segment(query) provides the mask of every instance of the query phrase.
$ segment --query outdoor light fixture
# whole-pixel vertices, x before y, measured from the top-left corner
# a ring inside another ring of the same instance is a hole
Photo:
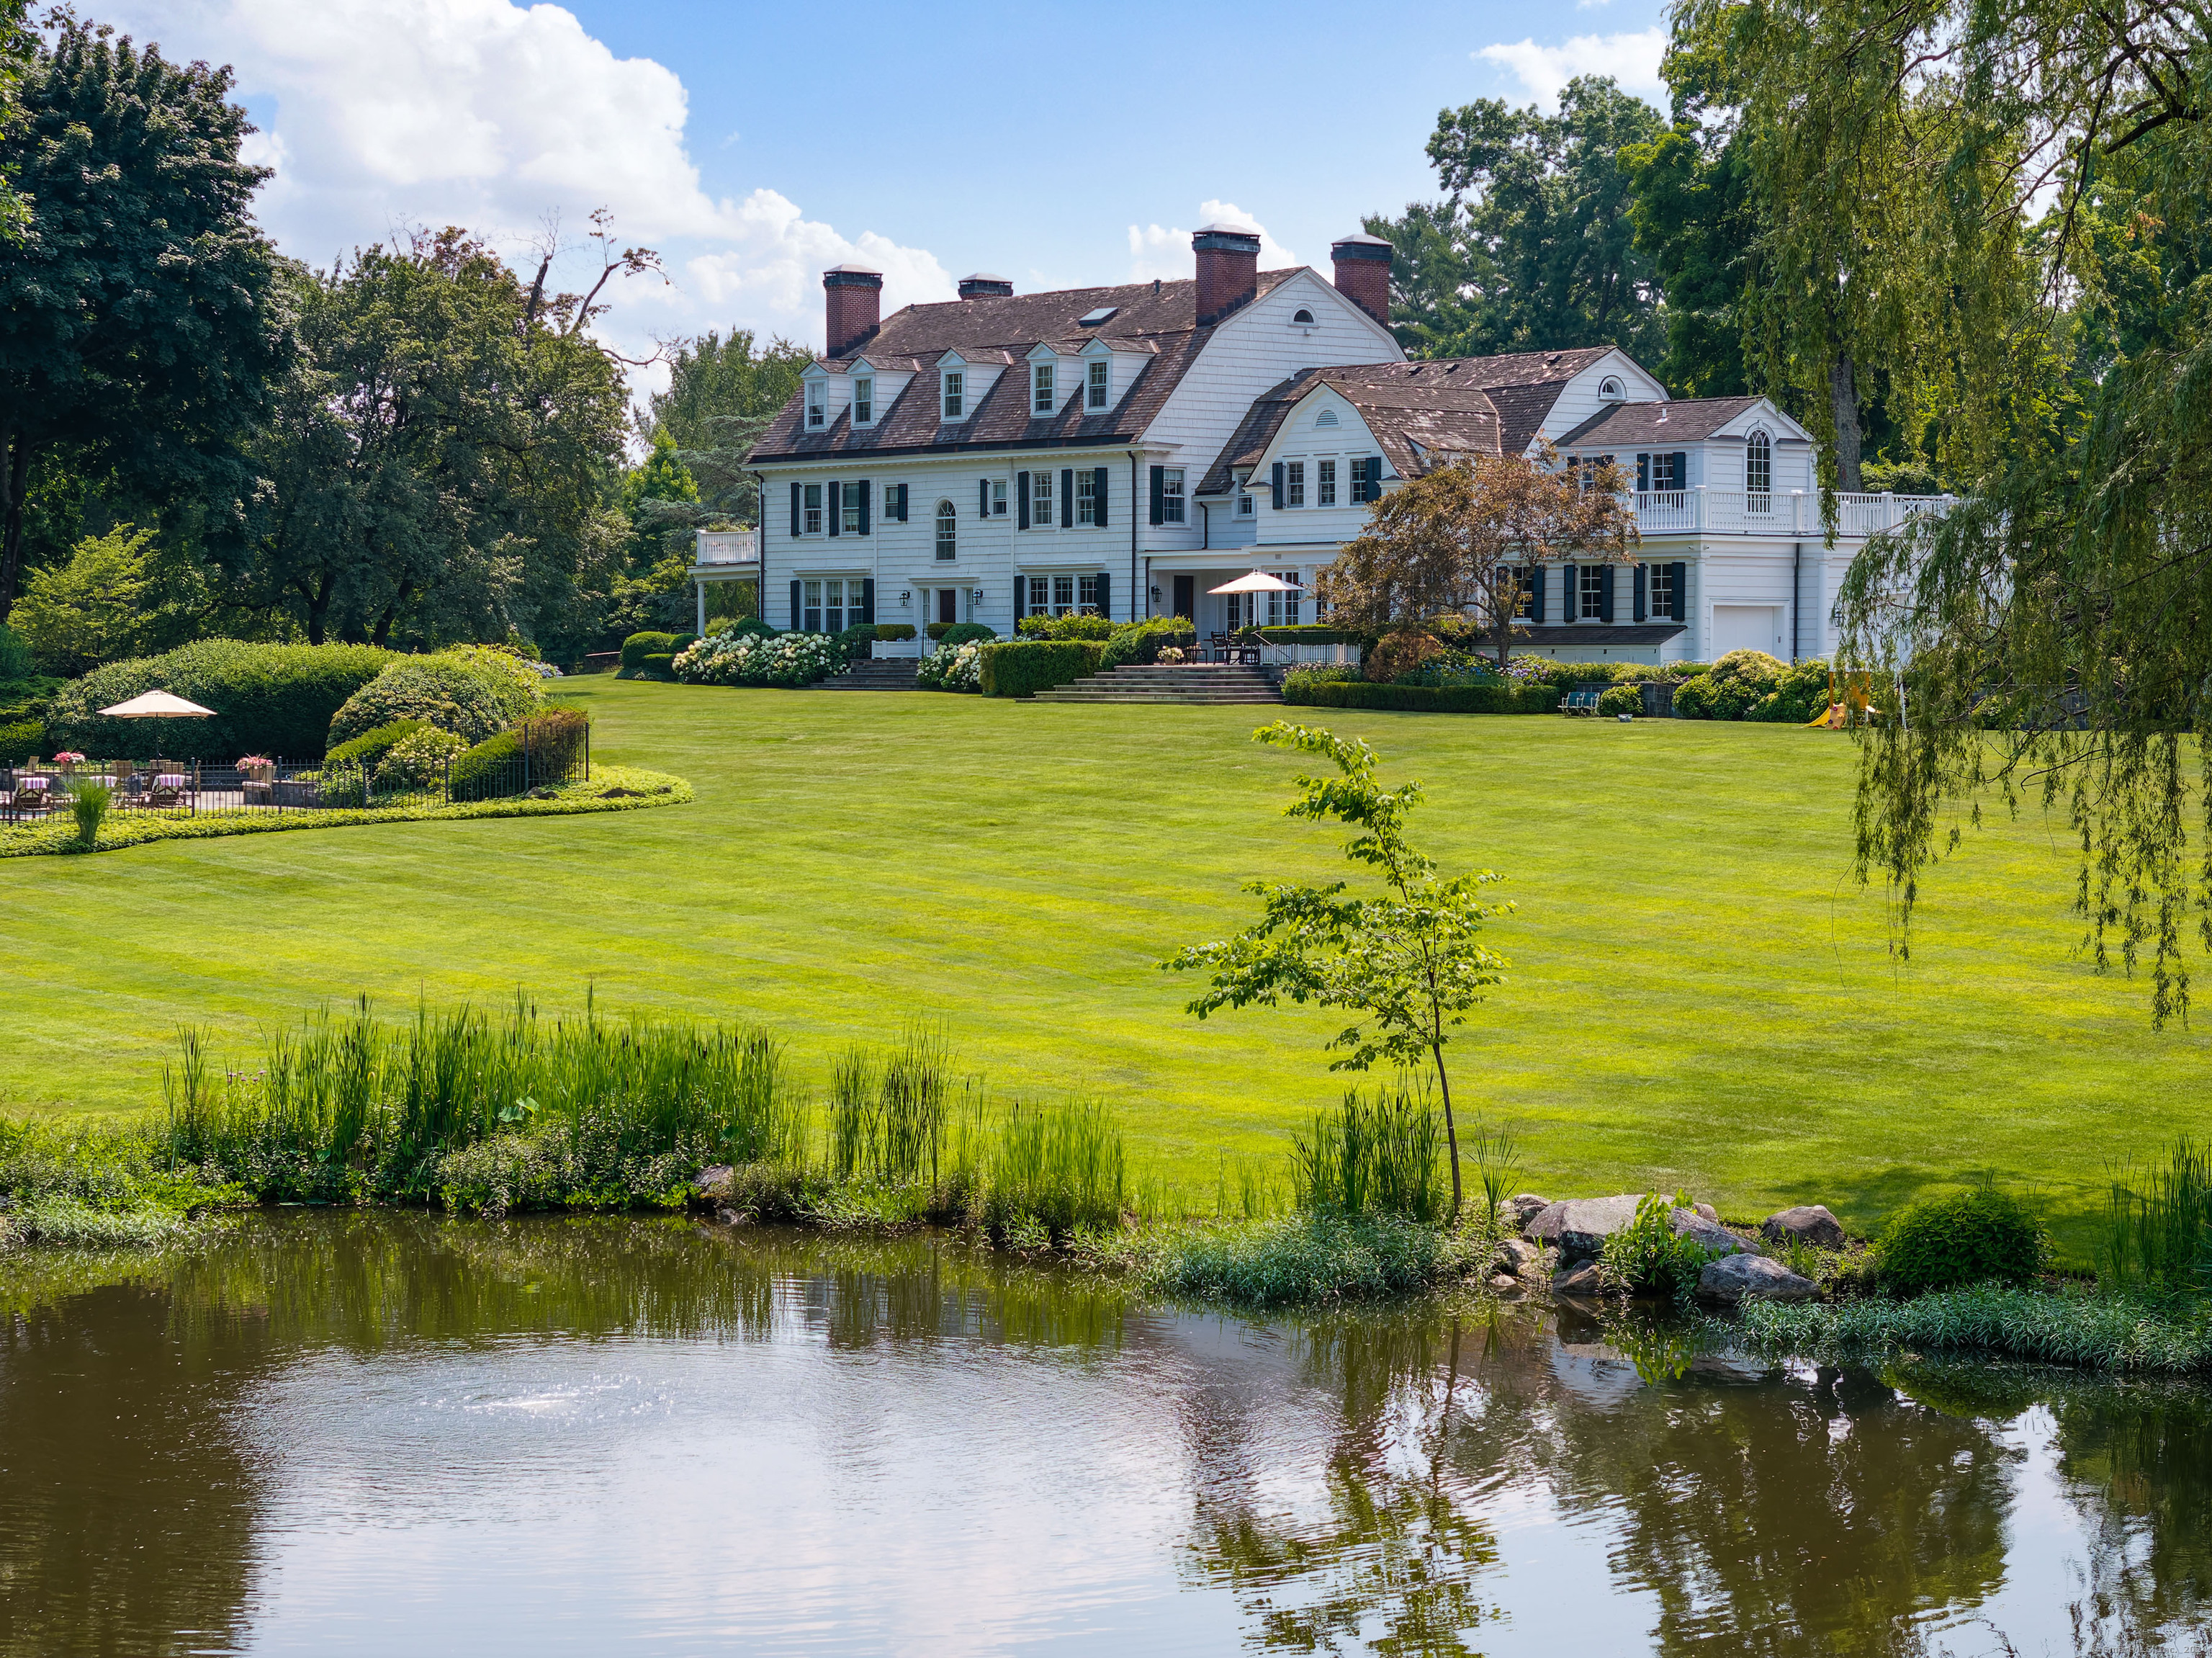
[[[912,600],[911,590],[902,590],[899,596],[899,601],[902,607],[910,607]]]
[[[980,604],[983,601],[984,594],[982,588],[977,588],[970,590],[970,603]]]
[[[1150,589],[1150,597],[1152,601],[1157,602],[1162,598],[1162,589],[1157,585],[1152,585]]]

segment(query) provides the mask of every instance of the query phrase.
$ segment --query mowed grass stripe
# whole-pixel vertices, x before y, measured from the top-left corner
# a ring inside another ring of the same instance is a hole
[[[1189,984],[1153,965],[1181,943],[1227,933],[1251,917],[1249,878],[1337,879],[1336,834],[1283,819],[1297,760],[1249,743],[1254,710],[1024,704],[939,696],[735,691],[591,681],[563,686],[595,712],[595,757],[680,772],[699,790],[696,806],[619,816],[405,825],[152,845],[108,856],[15,861],[1,870],[0,943],[7,967],[0,1085],[14,1105],[125,1109],[150,1102],[174,1025],[210,1023],[244,1057],[258,1029],[365,989],[397,1018],[416,997],[504,999],[520,984],[552,1007],[576,1005],[592,980],[604,1009],[757,1016],[789,1039],[800,1074],[822,1080],[837,1048],[916,1015],[943,1017],[964,1060],[1003,1089],[1096,1092],[1125,1112],[1136,1145],[1191,1192],[1209,1189],[1221,1154],[1279,1152],[1289,1130],[1340,1091],[1319,1045],[1343,1021],[1309,1009],[1188,1018]],[[1418,776],[1429,791],[1416,836],[1449,867],[1495,867],[1519,909],[1494,935],[1514,973],[1458,1049],[1463,1096],[1523,1129],[1531,1187],[1566,1192],[1679,1183],[1746,1215],[1784,1201],[1822,1199],[1864,1224],[1915,1192],[1987,1168],[2044,1190],[2063,1216],[2087,1215],[2112,1154],[2151,1151],[2205,1119],[2206,1039],[2148,1029],[2144,991],[2075,959],[2069,854],[2040,817],[1994,824],[1926,883],[1910,964],[1893,960],[1882,895],[1850,879],[1852,745],[1832,735],[1724,724],[1408,716],[1340,710],[1323,721],[1376,744],[1391,781]]]

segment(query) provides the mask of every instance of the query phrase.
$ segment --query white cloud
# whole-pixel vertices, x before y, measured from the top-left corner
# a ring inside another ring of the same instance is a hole
[[[550,214],[559,216],[573,238],[595,207],[612,208],[617,237],[663,248],[676,286],[629,283],[606,332],[633,344],[642,338],[629,313],[649,299],[663,326],[684,330],[730,321],[819,338],[821,266],[860,259],[885,270],[887,304],[952,295],[951,283],[932,255],[867,232],[855,237],[802,217],[799,208],[767,186],[738,201],[710,198],[686,146],[687,94],[677,73],[649,58],[619,58],[560,5],[473,0],[110,0],[101,15],[176,58],[229,62],[237,72],[237,95],[274,112],[249,144],[252,158],[276,172],[257,201],[257,214],[286,250],[318,264],[410,224],[466,224],[520,260]]]
[[[1532,40],[1490,45],[1472,54],[1477,60],[1497,64],[1511,71],[1539,102],[1553,106],[1565,83],[1578,76],[1610,76],[1625,90],[1665,106],[1670,94],[1659,72],[1668,36],[1663,25],[1641,32],[1575,37],[1558,46],[1540,46]]]
[[[1128,281],[1191,278],[1196,269],[1190,230],[1153,224],[1146,227],[1129,226],[1127,233],[1131,258]],[[1274,241],[1263,225],[1231,203],[1207,199],[1198,206],[1197,222],[1201,226],[1219,222],[1239,224],[1258,232],[1261,238],[1261,265],[1262,269],[1279,269],[1300,264],[1294,254]]]

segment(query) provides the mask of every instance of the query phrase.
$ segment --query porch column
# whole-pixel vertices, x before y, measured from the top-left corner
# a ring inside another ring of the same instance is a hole
[[[695,632],[700,637],[705,637],[707,617],[707,607],[705,597],[705,582],[703,577],[695,578],[695,590],[696,600],[696,623]]]

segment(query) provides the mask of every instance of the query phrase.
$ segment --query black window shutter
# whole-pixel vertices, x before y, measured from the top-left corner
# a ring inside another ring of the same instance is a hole
[[[1562,624],[1577,623],[1580,619],[1579,572],[1577,564],[1562,565]]]
[[[910,485],[902,484],[900,487],[900,519],[902,522],[908,521],[910,512]]]
[[[803,621],[802,605],[802,583],[799,579],[794,579],[790,582],[791,630],[795,631],[800,630]]]
[[[1111,619],[1111,613],[1109,576],[1106,571],[1101,571],[1097,577],[1097,604],[1099,616]]]
[[[990,511],[990,479],[979,479],[979,517],[988,520]]]
[[[1601,577],[1599,621],[1609,625],[1614,621],[1614,582],[1616,567],[1610,564],[1599,566]]]
[[[869,481],[864,479],[857,482],[853,487],[858,491],[858,533],[862,535],[871,534],[871,486]]]
[[[1150,468],[1150,523],[1158,527],[1164,522],[1164,466],[1154,466]]]
[[[1060,527],[1064,528],[1073,527],[1074,473],[1073,468],[1062,468],[1060,472]]]
[[[1013,578],[1014,590],[1014,605],[1013,614],[1017,624],[1024,613],[1024,605],[1026,594],[1026,578],[1018,573]]]
[[[1639,453],[1636,458],[1636,488],[1638,493],[1649,493],[1650,486],[1650,455],[1647,453]]]
[[[1108,527],[1109,469],[1103,466],[1093,469],[1094,521],[1098,527]]]
[[[1019,472],[1016,478],[1018,527],[1025,530],[1030,527],[1030,475],[1027,472]]]
[[[1369,458],[1367,463],[1369,487],[1367,499],[1370,501],[1379,501],[1382,493],[1381,486],[1383,476],[1383,458],[1378,454]]]
[[[1679,561],[1670,564],[1672,593],[1670,599],[1669,619],[1680,622],[1686,619],[1686,563]]]
[[[1687,481],[1686,452],[1674,452],[1672,456],[1673,479],[1672,488],[1677,491],[1687,491],[1689,487]]]
[[[842,507],[842,485],[833,479],[823,485],[824,497],[827,510],[828,533],[834,537],[841,534]]]
[[[1532,567],[1529,574],[1530,610],[1530,619],[1538,625],[1544,622],[1545,588],[1545,568],[1540,564]]]
[[[1285,463],[1278,460],[1272,466],[1272,508],[1277,511],[1285,510]]]
[[[873,578],[863,578],[862,587],[861,622],[872,625],[875,623],[875,583]]]
[[[803,527],[802,506],[803,485],[795,481],[791,484],[790,490],[791,536],[795,539],[801,535]]]
[[[1647,566],[1639,563],[1634,568],[1632,607],[1632,620],[1639,625],[1647,620]]]

